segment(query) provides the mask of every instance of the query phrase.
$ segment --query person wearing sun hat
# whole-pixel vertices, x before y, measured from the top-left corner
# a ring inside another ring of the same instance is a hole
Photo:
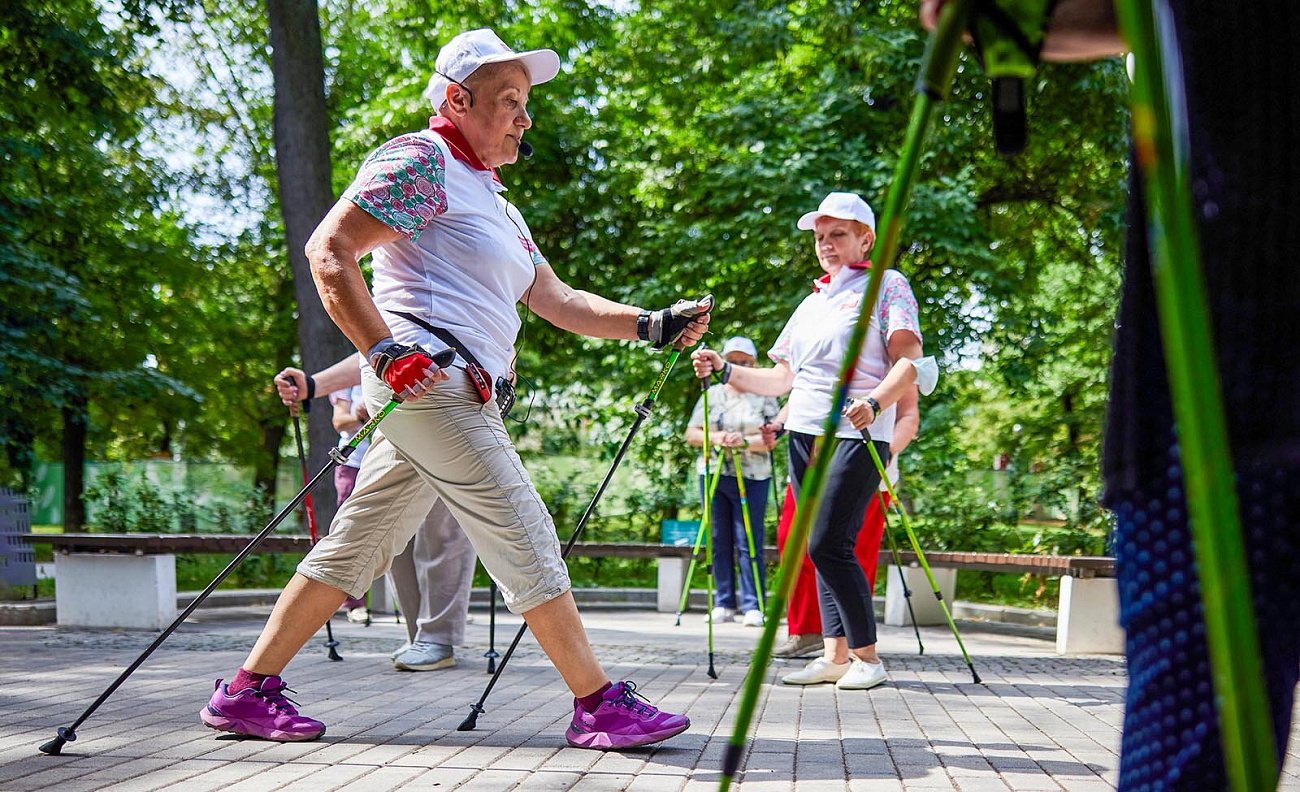
[[[803,670],[784,676],[783,683],[799,685],[834,683],[842,690],[870,689],[888,680],[876,650],[876,631],[868,580],[853,552],[868,504],[878,490],[879,476],[861,433],[866,430],[882,459],[889,459],[897,403],[916,389],[929,394],[937,374],[932,358],[923,358],[917,303],[905,276],[893,269],[885,271],[880,292],[872,311],[870,329],[849,385],[849,401],[836,435],[843,439],[834,450],[821,506],[810,530],[808,552],[816,568],[824,651]],[[790,392],[785,428],[789,431],[790,478],[797,498],[815,441],[822,434],[848,344],[866,290],[872,264],[868,257],[875,242],[875,218],[870,206],[854,193],[831,192],[815,210],[798,218],[797,228],[812,232],[815,252],[824,274],[813,283],[813,291],[803,300],[768,353],[775,367],[763,369],[734,367],[711,350],[699,349],[692,354],[697,377],[720,369],[723,381],[741,391],[776,397]]]
[[[323,305],[365,359],[361,366],[362,394],[372,415],[394,397],[403,403],[388,414],[365,459],[351,497],[341,506],[328,533],[300,563],[246,661],[229,683],[219,682],[200,719],[211,728],[280,741],[312,740],[324,734],[325,724],[297,713],[280,673],[348,595],[359,595],[390,566],[437,502],[445,504],[470,540],[510,610],[522,616],[575,697],[566,739],[572,746],[614,751],[658,742],[689,728],[689,719],[653,708],[630,681],[611,682],[594,655],[573,599],[554,524],[504,428],[500,396],[513,378],[514,343],[520,326],[517,302],[559,328],[590,337],[648,341],[656,348],[693,346],[706,331],[712,299],[680,300],[671,307],[649,312],[567,286],[540,252],[519,210],[506,199],[497,168],[517,161],[532,121],[527,111],[530,89],[559,73],[559,58],[552,50],[513,51],[489,29],[458,34],[440,50],[426,95],[436,113],[427,129],[393,138],[369,154],[355,179],[309,239],[307,253]],[[456,363],[443,371],[434,364],[428,350],[456,349]],[[366,253],[373,256],[373,298],[357,263]]]
[[[764,543],[764,518],[772,473],[770,450],[772,445],[764,436],[761,428],[778,414],[781,407],[774,397],[741,392],[728,384],[713,384],[708,390],[710,443],[723,451],[712,456],[722,468],[710,507],[713,536],[713,570],[716,586],[715,606],[707,617],[716,623],[730,621],[739,613],[744,626],[762,626],[764,619],[759,593],[765,590],[765,564],[760,555],[756,565],[752,562],[741,501],[739,477],[743,477],[749,517],[756,553],[760,553]],[[757,360],[757,349],[753,341],[743,336],[735,336],[725,342],[720,355],[732,366],[753,367]],[[702,446],[704,439],[704,399],[701,395],[688,422],[686,440],[691,445]],[[703,455],[696,464],[703,494],[706,486]],[[736,572],[739,565],[740,593],[737,597]],[[753,579],[755,565],[758,570],[758,580]]]

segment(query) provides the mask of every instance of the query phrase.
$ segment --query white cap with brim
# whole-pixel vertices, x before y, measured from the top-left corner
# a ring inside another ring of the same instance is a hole
[[[875,231],[875,215],[870,206],[858,195],[845,192],[832,192],[823,199],[817,211],[809,212],[800,217],[797,226],[799,230],[813,230],[818,219],[827,216],[847,220],[855,220],[864,224]]]
[[[484,28],[459,34],[442,47],[436,60],[435,70],[423,95],[432,103],[435,110],[445,101],[447,89],[453,82],[461,83],[482,65],[514,61],[520,63],[527,69],[532,86],[547,82],[557,76],[560,66],[560,58],[554,50],[544,49],[516,52],[510,49],[492,30]]]
[[[757,350],[753,341],[745,337],[737,336],[729,339],[725,342],[721,353],[723,357],[732,352],[740,352],[755,358],[757,358]]]

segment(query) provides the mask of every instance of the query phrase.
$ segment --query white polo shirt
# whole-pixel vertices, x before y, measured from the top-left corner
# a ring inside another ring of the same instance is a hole
[[[393,314],[403,310],[452,332],[488,370],[493,378],[507,374],[520,324],[516,305],[534,280],[536,266],[546,263],[520,213],[502,195],[506,189],[491,170],[483,168],[456,129],[425,130],[391,139],[369,155],[343,196],[403,235],[404,239],[378,247],[373,253],[373,297],[398,343],[417,343],[433,353],[448,346],[417,325]]]
[[[786,361],[794,374],[785,427],[791,431],[820,436],[830,408],[839,373],[870,276],[869,261],[843,267],[833,278],[826,275],[814,282],[814,290],[798,307],[768,354],[775,361]],[[848,392],[850,398],[866,396],[887,374],[891,364],[887,351],[888,338],[897,330],[909,330],[921,339],[917,303],[906,278],[895,270],[885,271],[876,305],[871,315],[870,325]],[[873,440],[892,441],[896,407],[892,405],[880,413],[869,429]],[[841,421],[835,436],[850,439],[861,438],[861,433],[846,420]]]

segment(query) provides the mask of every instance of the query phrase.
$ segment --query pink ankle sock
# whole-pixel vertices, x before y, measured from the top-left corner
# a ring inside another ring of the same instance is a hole
[[[258,688],[262,682],[271,675],[258,674],[250,672],[241,667],[232,681],[228,683],[227,690],[227,695],[233,695],[245,689],[252,688]]]
[[[612,683],[606,682],[600,689],[589,695],[577,698],[579,705],[589,714],[595,712],[602,702],[604,693],[612,688]]]

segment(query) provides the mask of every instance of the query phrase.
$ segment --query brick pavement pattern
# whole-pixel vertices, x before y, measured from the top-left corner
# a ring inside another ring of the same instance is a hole
[[[719,681],[706,677],[705,628],[697,613],[675,628],[671,614],[590,609],[585,612],[593,642],[614,678],[633,678],[654,703],[692,718],[691,730],[658,747],[622,754],[574,750],[563,742],[572,698],[534,642],[524,641],[471,733],[455,730],[486,683],[486,617],[470,626],[455,669],[424,673],[396,673],[386,655],[404,638],[404,628],[390,622],[366,628],[335,621],[344,663],[327,662],[320,639],[310,643],[285,673],[305,714],[324,720],[330,731],[318,742],[282,744],[239,739],[203,728],[197,718],[216,677],[232,675],[264,621],[266,609],[198,611],[79,731],[60,757],[44,757],[35,749],[79,714],[149,641],[153,635],[30,628],[0,628],[0,792],[43,790],[301,792],[414,790],[695,792],[714,789],[756,629],[721,624],[716,633]],[[1125,679],[1122,659],[1110,657],[1058,658],[1049,640],[971,627],[962,632],[985,684],[974,685],[947,630],[923,629],[926,654],[918,657],[911,630],[881,627],[881,647],[892,682],[869,692],[838,692],[832,687],[766,686],[738,786],[744,792],[860,792],[1038,790],[1097,791],[1114,789]],[[1281,789],[1300,792],[1300,765],[1293,740]],[[500,619],[497,646],[503,650],[520,622],[510,615]],[[771,682],[801,663],[777,661],[768,673]]]

